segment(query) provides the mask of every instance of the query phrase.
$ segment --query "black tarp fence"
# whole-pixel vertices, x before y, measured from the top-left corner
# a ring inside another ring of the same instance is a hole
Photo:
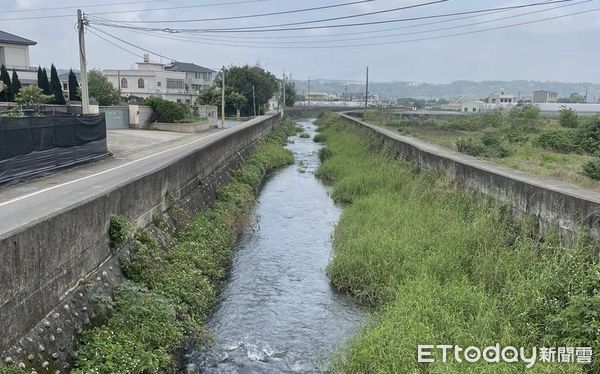
[[[107,157],[106,132],[106,124],[104,114],[80,116],[65,114],[59,114],[51,116],[0,117],[0,185],[21,181],[30,178],[50,173],[69,167],[101,159]]]

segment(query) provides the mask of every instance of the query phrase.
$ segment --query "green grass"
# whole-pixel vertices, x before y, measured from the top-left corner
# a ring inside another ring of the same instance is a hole
[[[219,288],[232,257],[232,249],[250,208],[265,176],[269,171],[281,166],[293,163],[292,153],[282,147],[287,137],[295,131],[294,123],[286,120],[254,151],[241,168],[235,171],[229,184],[219,190],[217,200],[211,209],[192,220],[188,228],[181,232],[168,248],[161,248],[147,231],[139,228],[130,236],[123,231],[127,225],[122,218],[113,218],[111,233],[115,242],[120,242],[131,236],[135,246],[130,260],[124,262],[122,266],[130,281],[119,287],[113,300],[108,301],[108,309],[112,309],[112,315],[104,325],[84,333],[73,373],[142,373],[175,372],[172,354],[189,341],[207,341],[207,335],[204,329],[204,322],[215,301]]]
[[[310,138],[310,135],[308,133],[304,132],[300,134],[299,137],[302,138]]]
[[[483,347],[497,343],[515,346],[590,346],[600,352],[600,296],[600,266],[592,261],[594,249],[579,241],[571,248],[563,248],[556,236],[537,237],[527,222],[513,222],[509,209],[458,188],[450,181],[433,172],[417,172],[405,163],[373,150],[366,135],[351,134],[333,113],[318,120],[327,139],[326,156],[318,174],[332,184],[332,198],[348,204],[334,232],[334,255],[327,269],[332,285],[377,308],[361,331],[334,360],[335,371],[346,373],[520,373],[525,369],[523,364],[458,364],[452,360],[447,364],[418,364],[416,360],[417,344],[454,344]],[[582,369],[575,365],[550,365],[538,363],[529,373],[578,373]],[[600,370],[599,361],[588,370]]]
[[[508,167],[543,176],[549,177],[594,189],[600,189],[600,182],[585,175],[583,166],[594,158],[590,155],[572,150],[567,152],[540,146],[539,140],[543,135],[575,133],[578,129],[569,129],[561,127],[556,119],[540,118],[531,129],[516,129],[509,126],[510,118],[498,116],[480,117],[462,117],[445,120],[401,120],[392,116],[387,111],[371,111],[367,113],[366,121],[371,123],[396,129],[400,134],[413,137],[451,149],[457,150],[457,144],[463,141],[468,140],[480,145],[486,135],[493,134],[507,154],[500,158],[493,152],[485,152],[486,147],[481,147],[484,152],[474,155]],[[579,119],[581,128],[591,119]]]

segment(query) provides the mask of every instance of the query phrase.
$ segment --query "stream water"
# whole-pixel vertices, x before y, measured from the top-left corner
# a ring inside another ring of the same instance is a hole
[[[303,139],[296,136],[288,147],[295,155],[295,164],[276,172],[266,180],[252,214],[251,220],[238,245],[229,277],[207,326],[215,338],[214,346],[210,350],[198,348],[187,353],[183,360],[184,372],[219,373],[255,373],[324,372],[332,354],[355,333],[363,319],[365,310],[348,297],[335,291],[329,283],[325,270],[331,255],[331,232],[341,213],[341,208],[335,205],[328,195],[328,187],[315,178],[314,173],[319,166],[318,151],[321,146],[310,139]],[[312,137],[316,126],[310,121],[298,121]]]

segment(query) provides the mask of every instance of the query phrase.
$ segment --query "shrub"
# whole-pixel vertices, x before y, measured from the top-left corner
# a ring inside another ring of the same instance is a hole
[[[575,141],[582,151],[592,155],[600,155],[600,115],[596,115],[595,117],[583,125],[578,128],[575,135]]]
[[[589,161],[584,164],[582,168],[583,168],[583,174],[588,177],[594,180],[600,180],[600,158],[596,158],[594,159]]]
[[[110,220],[109,235],[111,241],[111,245],[113,248],[117,248],[121,246],[129,239],[130,233],[130,225],[126,218],[122,216],[117,215],[113,215]]]
[[[569,108],[565,108],[560,110],[559,115],[559,122],[561,126],[568,128],[576,128],[578,125],[578,117],[576,113],[576,112]]]
[[[321,143],[326,141],[326,139],[324,135],[320,133],[319,133],[315,135],[313,139],[315,143]]]
[[[566,131],[549,131],[541,134],[540,135],[537,140],[537,145],[545,149],[554,150],[552,151],[567,153],[576,151],[578,147],[574,144],[573,133]]]
[[[310,135],[307,133],[302,133],[298,136],[301,138],[310,138]]]
[[[189,115],[184,105],[180,103],[177,103],[165,100],[160,97],[153,96],[148,98],[144,102],[144,104],[150,106],[154,111],[157,121],[162,122],[173,123],[182,121]]]

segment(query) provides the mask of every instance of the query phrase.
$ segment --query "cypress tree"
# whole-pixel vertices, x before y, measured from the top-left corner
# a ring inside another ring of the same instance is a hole
[[[11,86],[11,94],[13,102],[16,96],[19,92],[22,86],[20,81],[18,75],[14,69],[13,69],[12,73]]]
[[[0,100],[6,102],[10,101],[11,97],[11,84],[10,77],[6,68],[4,64],[3,63],[0,67],[0,81],[2,81],[3,82],[5,86],[4,90],[0,93]]]
[[[63,93],[62,86],[56,69],[53,63],[51,66],[51,74],[50,87],[51,91],[54,96],[54,104],[62,105],[66,105],[65,99]]]
[[[77,92],[79,88],[79,85],[75,74],[72,69],[71,69],[69,73],[69,100],[72,101],[81,101],[81,99],[78,94]]]
[[[41,66],[38,66],[37,75],[37,87],[43,90],[44,89],[43,80],[43,72]]]
[[[50,85],[48,79],[47,72],[45,68],[43,68],[42,71],[41,77],[41,81],[38,83],[39,87],[44,91],[42,92],[46,95],[50,95],[51,94]],[[40,85],[41,83],[41,87]]]

